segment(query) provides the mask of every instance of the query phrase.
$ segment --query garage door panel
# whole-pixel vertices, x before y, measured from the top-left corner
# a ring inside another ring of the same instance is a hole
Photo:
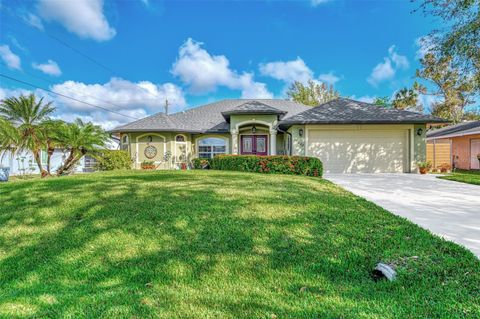
[[[364,173],[387,172],[403,172],[405,167],[405,161],[407,152],[406,137],[407,135],[405,130],[393,131],[368,131],[364,130],[350,131],[340,131],[336,132],[319,130],[309,130],[308,137],[307,155],[318,157],[324,162],[325,172],[330,173]]]

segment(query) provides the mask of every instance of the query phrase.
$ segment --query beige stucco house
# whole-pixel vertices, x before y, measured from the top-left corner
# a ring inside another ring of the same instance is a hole
[[[276,99],[224,100],[169,115],[158,113],[140,120],[118,127],[111,131],[120,138],[121,148],[129,151],[134,162],[134,168],[140,168],[143,161],[154,162],[159,169],[177,168],[196,157],[210,158],[218,154],[287,155],[302,155],[319,157],[323,161],[325,173],[416,172],[416,162],[425,160],[426,154],[425,132],[427,123],[443,122],[443,120],[427,115],[408,111],[382,108],[374,105],[344,98],[340,98],[315,107],[310,107],[292,101]]]

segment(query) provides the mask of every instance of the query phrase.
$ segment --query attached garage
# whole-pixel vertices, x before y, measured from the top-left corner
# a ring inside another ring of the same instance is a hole
[[[328,125],[321,128],[309,128],[307,125],[306,134],[306,155],[320,158],[324,165],[324,171],[327,173],[401,173],[410,171],[409,162],[409,130],[404,128],[395,129],[379,128],[373,129],[368,126],[358,126],[354,129],[350,128],[335,129]]]

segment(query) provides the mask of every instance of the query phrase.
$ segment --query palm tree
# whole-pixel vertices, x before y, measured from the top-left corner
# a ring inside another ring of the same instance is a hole
[[[56,148],[63,147],[63,142],[60,137],[62,132],[65,128],[66,123],[61,120],[48,120],[44,122],[44,128],[43,126],[44,133],[46,140],[45,140],[47,152],[47,158],[46,169],[49,175],[51,175],[51,158]]]
[[[58,138],[64,148],[69,151],[69,155],[57,172],[59,176],[70,172],[78,161],[86,154],[96,154],[100,149],[104,148],[108,138],[108,136],[102,128],[89,122],[85,124],[81,119],[77,119],[74,123],[65,124],[59,132]]]
[[[42,97],[38,102],[34,94],[27,95],[29,96],[22,95],[19,97],[12,97],[2,100],[0,104],[0,117],[9,122],[17,131],[15,135],[19,138],[15,143],[15,152],[21,152],[27,150],[32,152],[33,156],[42,176],[43,177],[49,174],[42,166],[40,153],[42,148],[45,147],[45,140],[44,123],[55,110],[51,102],[44,104]]]

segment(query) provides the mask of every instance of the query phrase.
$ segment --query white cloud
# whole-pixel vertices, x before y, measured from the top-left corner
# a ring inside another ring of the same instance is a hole
[[[311,5],[315,7],[328,2],[331,0],[310,0]]]
[[[55,61],[49,59],[47,62],[42,64],[32,63],[32,67],[43,72],[43,73],[54,76],[60,76],[62,73],[61,69]]]
[[[4,62],[7,66],[7,68],[20,70],[21,68],[21,61],[19,57],[11,51],[9,46],[7,45],[0,45],[0,57]]]
[[[187,84],[193,93],[205,93],[213,91],[219,86],[224,86],[233,89],[242,91],[242,97],[249,98],[270,98],[273,96],[267,89],[265,84],[254,81],[252,73],[245,72],[241,74],[230,68],[228,59],[223,55],[212,55],[201,47],[202,43],[193,40],[190,38],[179,48],[179,56],[172,66],[172,74],[180,78],[183,83]]]
[[[166,98],[169,102],[169,109],[171,113],[183,110],[186,106],[184,94],[181,88],[171,83],[157,84],[147,81],[143,81],[135,83],[123,79],[113,78],[108,82],[103,84],[87,84],[80,82],[69,81],[49,87],[53,91],[95,105],[120,113],[118,114],[107,111],[62,97],[36,90],[32,93],[39,97],[45,97],[45,101],[53,101],[56,108],[55,117],[67,121],[72,121],[79,117],[86,121],[90,121],[101,126],[106,129],[110,129],[118,125],[130,122],[135,118],[142,118],[154,112],[163,112]],[[22,89],[9,89],[0,87],[0,99],[21,94],[29,94],[33,92]],[[127,115],[133,118],[126,117],[119,114]]]
[[[28,13],[28,14],[22,17],[25,21],[33,27],[38,29],[39,30],[43,31],[44,29],[44,27],[40,18],[37,16],[31,13]]]
[[[318,79],[322,82],[332,85],[334,85],[342,78],[332,73],[334,72],[330,72],[328,73],[324,73],[319,75]]]
[[[378,86],[382,82],[388,80],[393,79],[395,75],[397,70],[402,69],[408,69],[409,65],[408,59],[404,56],[397,53],[393,44],[388,50],[388,56],[384,57],[384,61],[376,65],[373,69],[370,75],[367,80],[370,84],[374,86]]]
[[[169,100],[170,110],[172,112],[178,111],[186,106],[184,94],[181,88],[171,83],[157,84],[147,81],[142,81],[135,83],[119,78],[112,78],[109,82],[102,84],[86,84],[81,82],[69,81],[52,86],[53,91],[59,93],[96,105],[102,106],[123,113],[133,110],[142,109],[146,109],[156,112],[164,111],[165,100]],[[57,100],[71,110],[80,111],[94,111],[98,110],[97,108],[65,98],[59,97]],[[115,105],[103,103],[96,98],[109,102]]]
[[[375,99],[376,98],[375,96],[371,96],[367,95],[359,97],[358,98],[354,95],[350,97],[352,98],[350,99],[356,100],[362,102],[368,103],[372,103]]]
[[[39,0],[38,9],[41,17],[49,21],[55,21],[60,23],[68,30],[83,38],[91,38],[98,41],[104,41],[109,40],[114,37],[116,33],[115,29],[110,26],[103,12],[103,0],[80,0],[70,1],[48,0]]]
[[[389,55],[390,57],[393,62],[397,68],[402,69],[408,69],[409,65],[409,64],[408,60],[406,56],[399,55],[395,50],[395,45],[393,45],[388,49]]]
[[[288,83],[292,83],[295,81],[299,81],[303,83],[307,82],[307,80],[313,78],[313,72],[305,63],[299,56],[296,60],[288,61],[279,61],[271,62],[259,65],[260,73],[265,76],[269,76],[275,79],[284,81]]]

